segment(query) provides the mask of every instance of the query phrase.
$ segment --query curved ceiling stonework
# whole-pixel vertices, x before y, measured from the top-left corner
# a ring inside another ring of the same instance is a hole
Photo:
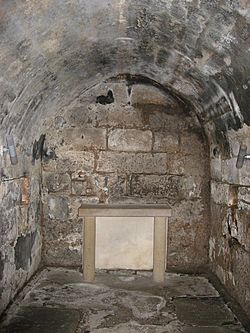
[[[2,134],[12,130],[19,139],[32,141],[43,121],[56,110],[65,107],[80,94],[100,81],[123,74],[138,75],[154,80],[173,93],[177,97],[192,104],[202,125],[212,121],[221,130],[242,128],[243,123],[250,124],[249,106],[250,102],[250,11],[248,0],[209,1],[205,0],[128,0],[94,0],[90,1],[78,0],[45,0],[13,1],[1,0],[0,6],[0,126]]]

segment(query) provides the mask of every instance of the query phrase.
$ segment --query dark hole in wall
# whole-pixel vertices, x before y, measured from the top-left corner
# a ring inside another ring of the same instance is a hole
[[[18,239],[15,248],[15,261],[16,269],[20,269],[21,268],[27,271],[29,263],[31,263],[32,259],[31,254],[32,248],[34,244],[37,234],[36,230],[35,232],[23,236],[22,234]]]
[[[219,147],[215,147],[213,150],[213,156],[217,158],[218,158],[220,154],[220,150]]]
[[[96,98],[96,103],[98,103],[104,105],[114,103],[114,99],[113,92],[110,90],[108,90],[107,96],[101,95]]]

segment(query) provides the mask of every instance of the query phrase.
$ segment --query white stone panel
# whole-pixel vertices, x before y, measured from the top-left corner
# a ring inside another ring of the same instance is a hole
[[[112,217],[102,217],[97,218],[96,227],[96,269],[129,269],[148,270],[153,268],[153,235],[154,225],[152,217]]]

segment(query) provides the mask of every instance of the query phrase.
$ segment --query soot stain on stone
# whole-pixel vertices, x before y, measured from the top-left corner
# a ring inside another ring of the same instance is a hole
[[[35,139],[33,146],[32,155],[33,164],[35,162],[33,161],[40,159],[38,158],[42,158],[43,150],[43,148],[45,140],[46,135],[44,134],[42,134],[37,142]]]
[[[127,86],[132,86],[138,84],[150,85],[155,87],[161,91],[165,94],[169,95],[178,102],[186,114],[190,114],[193,107],[190,101],[184,98],[177,92],[172,89],[168,86],[163,85],[156,81],[150,78],[143,75],[135,75],[127,73],[123,73],[116,76],[110,77],[108,81],[111,82],[116,82],[120,80],[124,80],[127,82]]]
[[[21,268],[25,270],[27,269],[29,264],[32,260],[31,255],[32,248],[34,244],[36,237],[37,232],[33,232],[24,236],[22,235],[19,237],[15,246],[15,261],[16,269],[20,269]]]

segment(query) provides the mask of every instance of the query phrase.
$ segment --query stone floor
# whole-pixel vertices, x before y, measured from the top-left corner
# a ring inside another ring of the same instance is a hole
[[[16,301],[9,309],[0,327],[0,332],[7,333],[128,333],[215,333],[246,332],[242,327],[235,316],[223,301],[218,293],[205,277],[166,273],[166,283],[160,286],[153,283],[149,272],[118,271],[110,272],[101,271],[97,275],[95,284],[82,283],[82,274],[77,271],[57,268],[43,270],[23,289]]]

